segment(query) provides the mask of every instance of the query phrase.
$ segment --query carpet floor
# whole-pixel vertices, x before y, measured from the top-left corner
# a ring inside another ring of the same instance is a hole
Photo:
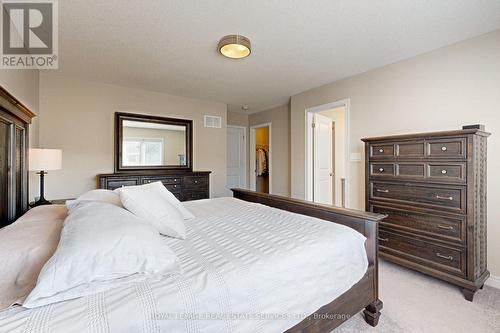
[[[378,326],[374,328],[366,324],[361,313],[349,320],[331,333],[339,333],[363,332],[376,333],[380,332],[387,333],[397,332],[414,333],[477,333],[500,333],[500,289],[485,286],[483,290],[477,292],[472,303],[465,300],[458,288],[441,281],[385,261],[381,261],[379,274],[380,278],[380,298],[384,304]]]

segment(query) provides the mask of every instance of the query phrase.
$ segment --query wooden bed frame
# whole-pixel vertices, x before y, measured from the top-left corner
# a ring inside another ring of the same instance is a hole
[[[287,333],[318,332],[330,332],[351,317],[363,310],[366,323],[372,326],[377,326],[383,304],[378,297],[378,222],[387,216],[318,204],[276,195],[265,194],[241,189],[232,189],[234,197],[245,201],[258,203],[272,207],[345,225],[361,233],[367,238],[365,246],[369,264],[368,270],[362,279],[338,298],[320,308],[314,313],[293,327],[286,331]]]

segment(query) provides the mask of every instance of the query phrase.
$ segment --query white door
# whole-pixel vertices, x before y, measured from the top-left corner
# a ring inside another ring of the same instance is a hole
[[[333,149],[333,139],[332,120],[329,118],[315,113],[314,118],[313,143],[314,142],[313,154],[314,162],[313,170],[314,174],[314,181],[313,185],[314,189],[314,202],[332,205],[333,203],[332,197],[333,187],[332,179],[333,175],[332,159]]]
[[[231,188],[246,188],[246,161],[245,136],[246,128],[240,127],[233,127],[227,126],[227,195],[232,196]]]

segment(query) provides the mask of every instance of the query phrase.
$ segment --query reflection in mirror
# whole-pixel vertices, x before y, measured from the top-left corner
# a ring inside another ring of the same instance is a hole
[[[124,167],[147,166],[186,166],[186,126],[148,122],[127,120],[123,120],[122,151],[122,164]]]

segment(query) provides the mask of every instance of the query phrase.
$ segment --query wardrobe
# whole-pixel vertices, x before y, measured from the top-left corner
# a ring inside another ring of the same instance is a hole
[[[35,114],[9,93],[4,88],[0,86],[0,196],[8,198],[5,200],[0,200],[0,228],[10,224],[27,211],[28,207],[28,155],[29,125]]]

